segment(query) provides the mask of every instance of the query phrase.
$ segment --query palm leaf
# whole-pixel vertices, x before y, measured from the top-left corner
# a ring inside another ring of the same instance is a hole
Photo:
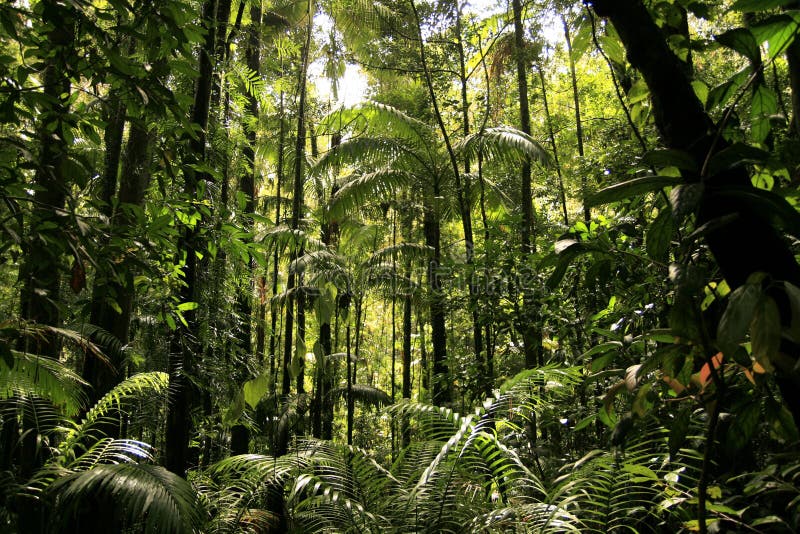
[[[352,384],[351,388],[352,394],[354,400],[364,404],[376,407],[386,406],[392,403],[391,398],[387,393],[380,389],[366,384]],[[334,389],[330,392],[334,398],[339,399],[345,398],[347,394],[347,387],[340,387]]]
[[[113,465],[100,465],[90,470],[71,474],[56,481],[47,491],[54,501],[54,517],[65,532],[77,523],[86,531],[123,531],[126,527],[149,533],[190,533],[198,531],[203,521],[203,509],[193,488],[187,481],[159,466],[134,464],[117,464]]]
[[[496,160],[511,164],[517,164],[526,160],[537,162],[544,166],[550,166],[552,158],[548,152],[536,141],[529,135],[512,127],[502,126],[483,130],[469,135],[457,144],[455,148],[464,155],[475,159],[480,154],[487,160]]]
[[[86,396],[82,388],[88,385],[80,376],[60,362],[56,360],[32,354],[9,350],[12,357],[12,365],[4,358],[0,358],[0,399],[9,399],[17,396],[46,398],[68,416],[76,415],[86,402]]]
[[[132,403],[144,399],[161,399],[166,393],[169,383],[169,377],[167,373],[161,372],[150,372],[133,375],[113,388],[105,395],[87,412],[82,421],[67,432],[63,443],[59,447],[63,455],[76,455],[76,449],[80,443],[95,441],[102,438],[102,426],[109,424],[119,424],[117,417]]]
[[[329,208],[330,217],[337,219],[342,218],[368,203],[374,203],[391,199],[399,188],[412,184],[415,180],[414,175],[406,171],[388,168],[362,174],[352,179],[340,188],[331,200]]]

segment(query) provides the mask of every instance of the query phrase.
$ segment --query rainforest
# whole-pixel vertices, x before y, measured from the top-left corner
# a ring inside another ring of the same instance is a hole
[[[6,0],[0,4],[0,532],[17,533],[794,533],[800,526],[800,0]]]

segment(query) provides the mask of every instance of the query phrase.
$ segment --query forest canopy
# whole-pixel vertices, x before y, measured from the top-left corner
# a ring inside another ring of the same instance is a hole
[[[800,531],[800,4],[791,0],[9,0],[0,4],[0,530],[13,533],[522,532],[639,533]]]

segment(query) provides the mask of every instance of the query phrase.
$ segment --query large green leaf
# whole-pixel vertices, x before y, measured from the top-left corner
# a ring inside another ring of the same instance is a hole
[[[736,289],[730,294],[728,304],[718,326],[717,341],[721,350],[728,356],[732,356],[737,346],[744,338],[755,312],[755,308],[761,295],[760,285],[755,283],[747,283]]]
[[[729,48],[743,55],[753,62],[760,60],[760,52],[758,44],[752,32],[746,28],[736,28],[719,35],[715,36],[715,40],[724,46]]]
[[[596,206],[622,200],[654,191],[667,187],[675,186],[684,182],[683,178],[668,176],[644,176],[646,177],[637,178],[610,186],[602,189],[587,199],[587,206]]]

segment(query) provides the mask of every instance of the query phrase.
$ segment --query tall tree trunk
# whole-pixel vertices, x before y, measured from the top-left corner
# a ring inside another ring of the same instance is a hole
[[[284,94],[281,90],[279,102],[279,131],[276,170],[276,182],[275,225],[281,225],[281,188],[283,181],[284,159],[286,128],[284,113]],[[270,375],[274,380],[277,376],[276,355],[277,345],[277,320],[281,310],[280,305],[275,304],[271,308],[271,316],[269,348],[270,368]],[[272,295],[276,297],[278,289],[280,252],[277,245],[273,251],[272,266]]]
[[[412,381],[411,377],[412,353],[412,296],[410,290],[403,296],[402,355],[402,398],[411,400],[412,392]],[[410,445],[411,436],[410,427],[405,417],[402,422],[402,447]],[[409,280],[411,275],[410,268],[407,268],[406,273]]]
[[[169,367],[170,381],[166,435],[165,466],[174,473],[184,476],[189,465],[189,446],[192,430],[192,417],[191,412],[196,396],[192,390],[191,382],[188,377],[195,372],[194,355],[198,353],[197,335],[198,331],[195,310],[185,310],[184,316],[187,326],[179,325],[173,333],[170,342],[170,358]],[[213,65],[211,59],[215,49],[213,25],[217,15],[214,0],[206,0],[203,7],[202,20],[207,32],[204,43],[200,50],[199,72],[190,122],[198,127],[197,136],[190,139],[184,163],[184,194],[190,202],[195,200],[198,192],[198,186],[206,177],[194,171],[193,166],[206,160],[206,131],[208,124],[211,88],[213,79]],[[186,254],[182,268],[184,284],[179,291],[179,301],[184,302],[197,302],[197,254],[203,247],[199,240],[199,223],[193,227],[182,227],[177,248],[180,254]],[[224,13],[218,14],[227,17]]]
[[[306,133],[306,124],[305,120],[307,89],[307,75],[313,24],[312,7],[313,3],[309,1],[305,39],[301,54],[301,65],[298,76],[298,82],[297,129],[295,142],[294,165],[294,176],[291,227],[294,231],[299,229],[303,206],[304,168]],[[291,378],[290,374],[293,350],[292,338],[294,329],[293,294],[295,290],[297,274],[289,271],[287,283],[287,296],[285,322],[284,357],[282,388],[282,395],[289,395],[291,387]],[[298,257],[298,252],[296,248],[292,252],[290,261],[294,262]]]
[[[583,164],[585,155],[584,148],[584,138],[580,102],[580,98],[575,63],[572,51],[572,42],[570,33],[569,24],[565,16],[562,15],[561,19],[567,48],[567,52],[570,69],[571,82],[573,95],[573,103],[575,115],[577,146],[580,163]],[[586,200],[588,197],[588,186],[586,178],[586,173],[581,172],[582,182],[582,189],[584,221],[588,223],[591,219],[591,211]]]
[[[528,91],[527,59],[525,54],[524,31],[522,20],[522,8],[520,0],[512,0],[515,52],[515,58],[517,70],[517,82],[520,104],[520,130],[526,134],[531,135],[531,130]],[[536,303],[530,287],[523,287],[523,305],[518,322],[523,338],[523,346],[526,368],[534,368],[540,360],[541,334],[536,325],[537,320]],[[535,251],[534,222],[531,185],[531,163],[527,159],[523,164],[521,174],[522,226],[521,233],[521,252],[524,259]],[[529,262],[523,260],[523,266]],[[522,276],[524,281],[529,276]]]
[[[251,116],[255,126],[247,130],[243,154],[250,168],[244,172],[240,181],[240,190],[245,199],[242,226],[247,232],[252,233],[254,224],[252,215],[255,211],[256,185],[257,174],[255,157],[257,138],[257,128],[259,113],[258,101],[255,95],[247,95],[247,111]],[[257,265],[254,257],[250,253],[247,268],[249,272],[247,290],[237,292],[237,310],[240,317],[241,327],[238,337],[238,345],[245,357],[249,357],[253,353],[252,334],[252,303],[257,273]],[[257,0],[250,5],[250,24],[245,58],[248,69],[260,77],[261,16],[261,2]],[[249,432],[245,425],[237,424],[231,428],[231,455],[245,454],[248,452]],[[245,367],[241,367],[234,378],[236,384],[241,384],[248,378]]]
[[[423,222],[423,230],[425,237],[426,245],[433,249],[432,260],[428,263],[427,274],[427,283],[429,291],[429,309],[431,326],[432,360],[432,403],[437,406],[441,406],[451,401],[451,393],[448,382],[448,373],[446,348],[445,297],[442,289],[439,268],[441,260],[440,237],[440,223],[436,207],[426,206],[424,211]],[[438,179],[434,179],[434,199],[439,197]]]
[[[538,65],[537,69],[539,76],[542,93],[543,108],[548,131],[548,135],[553,153],[554,164],[557,176],[559,189],[559,194],[565,226],[569,226],[569,222],[562,171],[553,125],[552,117],[549,107],[548,94],[545,74],[542,65]]]
[[[59,311],[60,297],[59,290],[62,261],[66,240],[60,229],[62,224],[60,212],[64,209],[70,185],[64,172],[68,148],[64,133],[69,111],[71,84],[68,68],[73,50],[75,24],[72,9],[64,7],[54,0],[43,0],[37,7],[41,12],[43,26],[48,28],[41,59],[45,66],[42,77],[43,91],[47,105],[39,115],[36,129],[40,150],[34,178],[35,189],[27,236],[23,244],[24,254],[18,274],[23,283],[20,297],[21,319],[42,325],[58,326],[61,320]],[[46,447],[41,446],[38,424],[26,410],[22,425],[25,430],[19,450],[19,479],[25,483],[46,460]],[[19,532],[44,532],[42,504],[23,497],[17,498]],[[21,338],[17,349],[51,358],[59,358],[60,341],[51,333],[39,336]],[[17,423],[4,420],[3,431],[9,441],[17,439]],[[80,259],[76,258],[75,269],[81,269]]]
[[[469,176],[471,163],[469,157],[465,157],[464,161],[463,190],[463,197],[460,205],[461,209],[462,223],[465,239],[467,271],[470,277],[468,288],[473,331],[473,348],[478,374],[477,380],[478,384],[482,384],[487,380],[483,350],[483,335],[478,308],[478,291],[474,278],[474,243],[471,207],[469,203],[470,193],[470,183]],[[463,135],[465,139],[470,133],[469,102],[468,97],[468,81],[466,69],[466,61],[463,38],[461,6],[457,1],[456,6],[456,32],[459,61],[459,73]]]
[[[20,296],[21,319],[43,325],[58,326],[61,320],[59,311],[60,293],[59,289],[65,240],[61,232],[63,211],[70,186],[64,171],[68,157],[68,146],[64,133],[69,111],[71,84],[68,72],[74,38],[74,22],[72,9],[63,7],[56,0],[43,0],[40,4],[42,23],[48,28],[46,49],[45,66],[42,78],[43,92],[48,105],[41,113],[36,127],[40,150],[34,178],[35,188],[29,226],[19,277],[23,284]],[[60,353],[60,343],[54,335],[49,333],[35,338],[24,337],[20,350],[54,358]],[[75,269],[80,269],[78,257]]]
[[[142,205],[150,182],[151,170],[152,131],[146,124],[146,117],[132,121],[124,157],[119,190],[117,196],[118,206],[112,217],[109,232],[111,236],[125,235],[135,222],[128,207]],[[119,266],[117,276],[96,281],[92,297],[90,323],[98,326],[115,336],[123,346],[129,342],[130,323],[135,293],[133,282],[135,274],[133,263],[128,260]],[[108,351],[111,366],[88,356],[84,364],[83,376],[93,387],[89,397],[95,402],[117,384],[123,377],[122,363],[113,351]],[[117,306],[112,306],[110,301],[114,302]]]
[[[352,446],[353,442],[354,408],[354,402],[352,388],[354,377],[354,371],[351,350],[351,328],[349,318],[348,319],[346,327],[346,362],[347,367],[346,388],[346,397],[347,413],[346,417],[347,431],[347,444]]]

